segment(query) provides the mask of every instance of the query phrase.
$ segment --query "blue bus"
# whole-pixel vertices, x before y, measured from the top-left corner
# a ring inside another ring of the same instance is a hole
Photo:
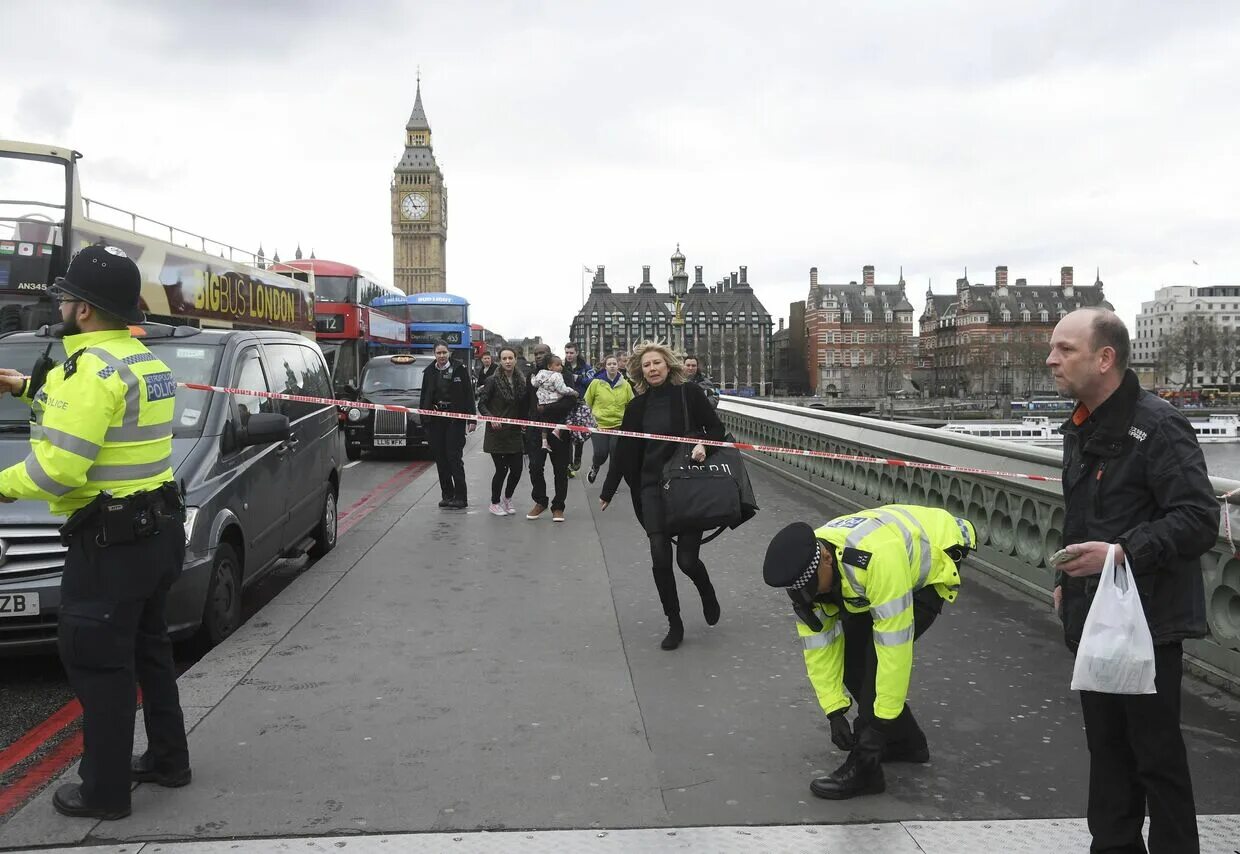
[[[405,321],[409,328],[409,346],[416,353],[431,353],[437,340],[447,341],[455,359],[472,369],[471,332],[469,314],[469,302],[461,296],[443,293],[420,293],[407,295],[382,296],[371,301],[371,307]]]

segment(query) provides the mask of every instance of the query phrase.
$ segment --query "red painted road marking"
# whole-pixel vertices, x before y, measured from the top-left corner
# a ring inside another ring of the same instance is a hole
[[[383,483],[371,490],[347,509],[339,518],[338,537],[343,535],[362,520],[382,503],[380,499],[384,501],[409,484],[423,471],[429,467],[431,463],[424,461],[416,461],[409,464]]]
[[[25,804],[45,786],[47,782],[60,773],[81,755],[83,736],[79,729],[59,744],[56,748],[0,793],[0,817],[5,817]]]
[[[12,768],[26,759],[58,735],[64,729],[79,719],[82,710],[79,701],[74,699],[62,707],[30,730],[0,753],[0,774],[4,774]]]
[[[82,748],[82,732],[78,730],[66,738],[51,751],[0,792],[0,818],[4,818],[24,805],[47,784],[80,756]],[[81,707],[76,698],[34,727],[0,753],[0,775],[4,774],[56,739],[63,731],[80,720]],[[422,460],[408,464],[390,478],[367,492],[339,517],[338,539],[383,503],[380,498],[387,499],[412,481],[431,464]]]

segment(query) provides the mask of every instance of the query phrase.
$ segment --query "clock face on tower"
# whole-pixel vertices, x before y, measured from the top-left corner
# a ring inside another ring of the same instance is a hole
[[[401,211],[404,218],[412,220],[420,220],[425,218],[429,211],[429,203],[427,197],[420,193],[411,193],[405,195],[401,202]]]

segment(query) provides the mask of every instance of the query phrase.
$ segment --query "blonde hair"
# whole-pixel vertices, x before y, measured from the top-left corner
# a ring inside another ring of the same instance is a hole
[[[628,359],[627,370],[629,378],[634,384],[636,394],[642,394],[650,389],[642,369],[642,363],[647,352],[655,351],[663,357],[668,369],[668,375],[667,382],[676,385],[682,384],[687,379],[683,363],[680,357],[667,346],[657,341],[646,341],[637,343]]]

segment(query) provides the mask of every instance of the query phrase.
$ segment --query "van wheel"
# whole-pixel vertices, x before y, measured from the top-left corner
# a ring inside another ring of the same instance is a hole
[[[204,651],[217,645],[230,635],[240,626],[242,616],[241,577],[240,564],[232,545],[221,542],[217,547],[207,594],[202,623],[196,638],[196,645]]]
[[[312,536],[315,542],[309,552],[311,558],[316,559],[321,558],[334,549],[337,543],[338,529],[337,499],[334,489],[329,485],[326,494],[321,518]]]
[[[361,459],[362,455],[362,449],[360,447],[355,447],[346,445],[345,454],[346,452],[346,458],[350,461],[355,461]]]

